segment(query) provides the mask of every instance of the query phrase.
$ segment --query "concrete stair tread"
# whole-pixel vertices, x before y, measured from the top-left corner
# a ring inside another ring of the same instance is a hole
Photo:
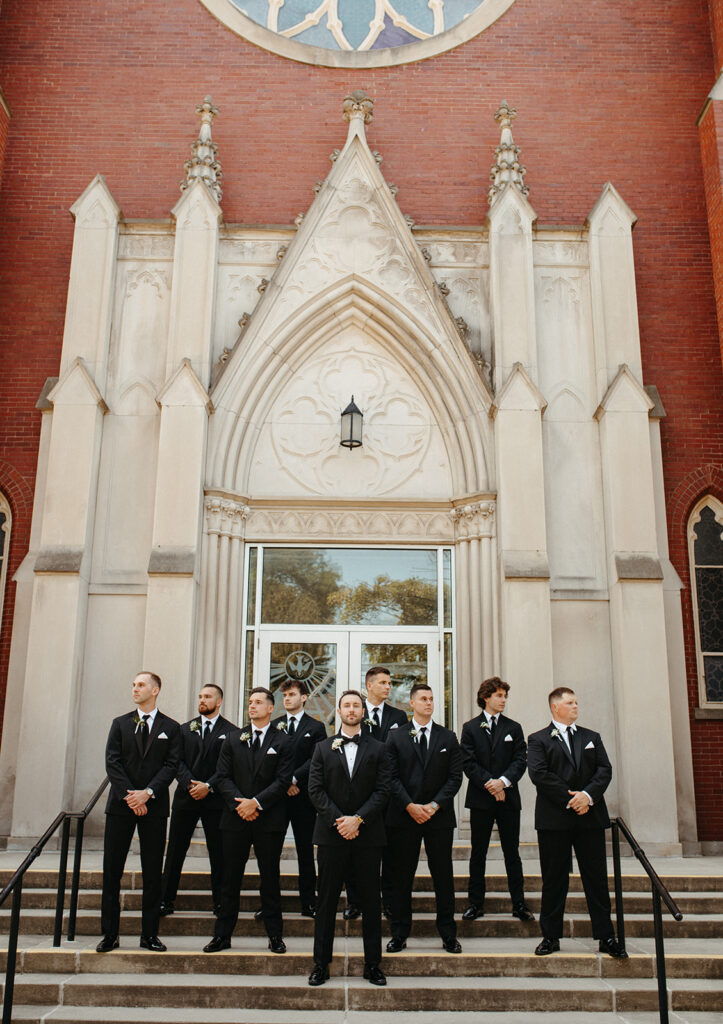
[[[171,1013],[160,1008],[96,1007],[20,1006],[14,1009],[13,1020],[25,1024],[52,1024],[169,1024],[388,1024],[388,1013],[356,1011],[305,1011],[284,1009],[282,1013],[267,1010],[217,1009],[174,1008]],[[553,1022],[549,1012],[463,1012],[453,1013],[416,1011],[413,1024],[579,1024],[580,1012],[555,1012]],[[658,1012],[591,1013],[585,1015],[585,1024],[659,1024]],[[670,1012],[670,1024],[723,1024],[723,1013]]]

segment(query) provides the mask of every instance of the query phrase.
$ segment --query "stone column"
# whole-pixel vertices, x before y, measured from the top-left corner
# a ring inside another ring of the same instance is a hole
[[[223,687],[226,697],[227,715],[237,706],[241,673],[240,655],[242,634],[244,628],[242,599],[244,582],[243,577],[245,524],[250,511],[249,507],[241,502],[209,494],[204,501],[205,526],[202,577],[203,608],[197,662],[199,675],[204,682],[214,682]]]
[[[169,708],[188,707],[189,687],[197,687],[192,677],[199,552],[208,419],[213,407],[189,360],[185,359],[158,397],[161,410],[152,548],[150,557],[143,659],[145,668],[158,673],[163,679],[163,705]]]
[[[600,427],[609,584],[614,695],[618,742],[617,770],[620,811],[640,841],[678,849],[678,822],[664,597],[656,531],[655,501],[648,413],[654,405],[629,368],[623,365],[596,412]]]

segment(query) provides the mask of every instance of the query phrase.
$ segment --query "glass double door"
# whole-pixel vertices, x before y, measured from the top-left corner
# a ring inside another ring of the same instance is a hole
[[[339,695],[346,689],[357,689],[363,692],[366,671],[373,665],[383,665],[389,670],[392,681],[389,702],[409,713],[409,693],[414,682],[424,682],[431,686],[435,699],[435,718],[444,722],[443,692],[441,686],[441,645],[438,631],[410,630],[308,630],[288,628],[260,629],[254,675],[254,685],[263,685],[275,692],[285,680],[303,681],[310,693],[306,706],[307,712],[325,723],[329,729],[335,728],[335,716]],[[277,699],[277,713],[282,709]]]

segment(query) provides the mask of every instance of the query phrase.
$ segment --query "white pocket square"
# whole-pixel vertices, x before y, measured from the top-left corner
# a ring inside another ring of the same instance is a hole
[[[512,736],[509,734],[507,734],[504,738],[504,742],[512,741]]]
[[[398,723],[394,723],[390,726],[390,730],[398,728]]]
[[[271,747],[266,751],[267,755],[276,755],[276,753],[277,753],[273,747]]]
[[[310,738],[310,733],[306,733],[305,735],[304,733],[304,738]]]
[[[591,740],[586,746],[584,749],[594,749],[594,744]]]
[[[223,734],[218,737],[219,740],[222,740],[226,738],[226,736],[227,735]]]
[[[438,752],[443,753],[447,752],[447,748],[443,748]]]
[[[168,737],[167,734],[164,732],[163,732],[156,738],[160,740],[162,739],[166,739],[167,741]]]

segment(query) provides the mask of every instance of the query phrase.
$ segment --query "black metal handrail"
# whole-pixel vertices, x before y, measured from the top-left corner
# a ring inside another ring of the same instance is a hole
[[[43,835],[31,849],[0,893],[0,908],[4,904],[12,891],[13,897],[7,955],[3,1007],[2,1024],[11,1024],[16,968],[20,914],[24,875],[62,824],[62,829],[55,916],[53,945],[57,947],[61,943],[71,822],[76,821],[76,831],[67,939],[74,941],[76,923],[84,825],[85,821],[109,783],[107,776],[81,812],[60,812],[49,826]]]
[[[672,897],[627,825],[620,816],[611,820],[618,940],[621,950],[625,951],[625,931],[619,833],[622,832],[632,851],[644,869],[650,880],[652,893],[659,1013],[661,1024],[668,1024],[668,998],[663,935],[662,908],[663,901],[676,922],[681,921],[683,916]]]

